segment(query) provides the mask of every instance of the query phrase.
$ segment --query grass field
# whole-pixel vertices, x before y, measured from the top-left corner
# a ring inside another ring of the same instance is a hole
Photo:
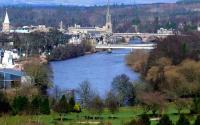
[[[66,114],[65,119],[62,125],[74,125],[81,124],[78,122],[87,123],[87,122],[94,123],[98,123],[103,121],[105,123],[112,123],[112,125],[123,125],[123,123],[124,123],[131,120],[131,119],[139,117],[137,116],[141,114],[142,114],[142,108],[137,106],[133,107],[126,107],[120,108],[119,112],[114,115],[115,117],[116,115],[117,119],[109,119],[110,114],[108,110],[105,110],[101,116],[104,119],[100,120],[85,120],[84,116],[92,115],[87,112],[88,111],[83,111],[80,113],[79,114],[75,113]],[[59,115],[54,113],[53,113],[50,115],[31,116],[4,116],[0,118],[0,125],[27,125],[27,123],[29,123],[33,121],[38,121],[44,125],[55,125],[55,121],[58,121]],[[170,104],[166,110],[165,114],[168,114],[173,122],[174,122],[175,124],[179,117],[175,108],[174,105]],[[195,118],[194,116],[187,115],[187,118],[190,119],[190,122],[193,123]],[[187,114],[189,113],[189,110],[185,109],[182,113]],[[152,121],[151,123],[152,125],[156,125],[157,122],[156,121]]]

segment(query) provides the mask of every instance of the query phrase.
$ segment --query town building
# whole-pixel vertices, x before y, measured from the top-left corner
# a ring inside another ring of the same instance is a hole
[[[76,24],[72,27],[68,27],[68,33],[71,34],[75,34],[73,35],[78,34],[111,34],[112,32],[112,24],[110,11],[109,0],[108,1],[108,3],[106,17],[106,22],[105,26],[101,27],[81,27],[80,25],[76,25]]]
[[[167,29],[161,28],[157,30],[157,33],[160,34],[173,34],[173,30],[171,29]]]

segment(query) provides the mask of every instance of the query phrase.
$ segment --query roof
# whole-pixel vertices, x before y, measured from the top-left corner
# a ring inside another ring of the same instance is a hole
[[[7,74],[16,76],[20,77],[24,76],[24,73],[21,71],[10,69],[0,69],[0,74],[4,73]]]
[[[9,24],[10,23],[9,20],[8,14],[6,10],[5,20],[4,18],[4,23],[8,23]]]

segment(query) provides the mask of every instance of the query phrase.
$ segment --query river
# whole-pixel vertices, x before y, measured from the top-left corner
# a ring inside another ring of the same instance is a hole
[[[120,50],[114,50],[110,55],[106,52],[101,52],[76,58],[63,61],[51,62],[50,64],[52,68],[54,77],[53,79],[53,83],[57,86],[62,89],[76,89],[78,88],[80,83],[86,80],[89,81],[93,89],[97,90],[102,96],[110,89],[113,78],[121,74],[125,74],[130,77],[131,80],[138,80],[139,76],[140,75],[136,73],[129,68],[125,63],[125,59],[126,55],[131,51],[129,50],[122,49]]]

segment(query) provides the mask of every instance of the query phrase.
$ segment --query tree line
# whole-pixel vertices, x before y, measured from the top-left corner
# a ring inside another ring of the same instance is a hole
[[[136,32],[135,25],[137,25],[140,32],[155,32],[159,27],[178,29],[180,23],[188,30],[192,30],[196,29],[199,19],[198,15],[199,11],[194,11],[189,7],[192,5],[182,4],[175,4],[175,3],[168,6],[165,4],[140,5],[131,6],[133,5],[115,5],[111,6],[111,10],[113,27],[113,32]],[[42,24],[53,27],[58,27],[61,20],[67,29],[68,26],[74,26],[74,24],[78,24],[85,27],[92,26],[98,26],[102,27],[105,23],[106,11],[106,6],[79,7],[77,6],[29,6],[23,5],[21,6],[9,6],[0,8],[0,20],[2,23],[5,15],[5,8],[8,8],[8,11],[12,26],[17,27],[27,25],[40,25]],[[196,8],[200,5],[194,4],[192,8]],[[159,10],[156,12],[150,11],[155,8]]]

